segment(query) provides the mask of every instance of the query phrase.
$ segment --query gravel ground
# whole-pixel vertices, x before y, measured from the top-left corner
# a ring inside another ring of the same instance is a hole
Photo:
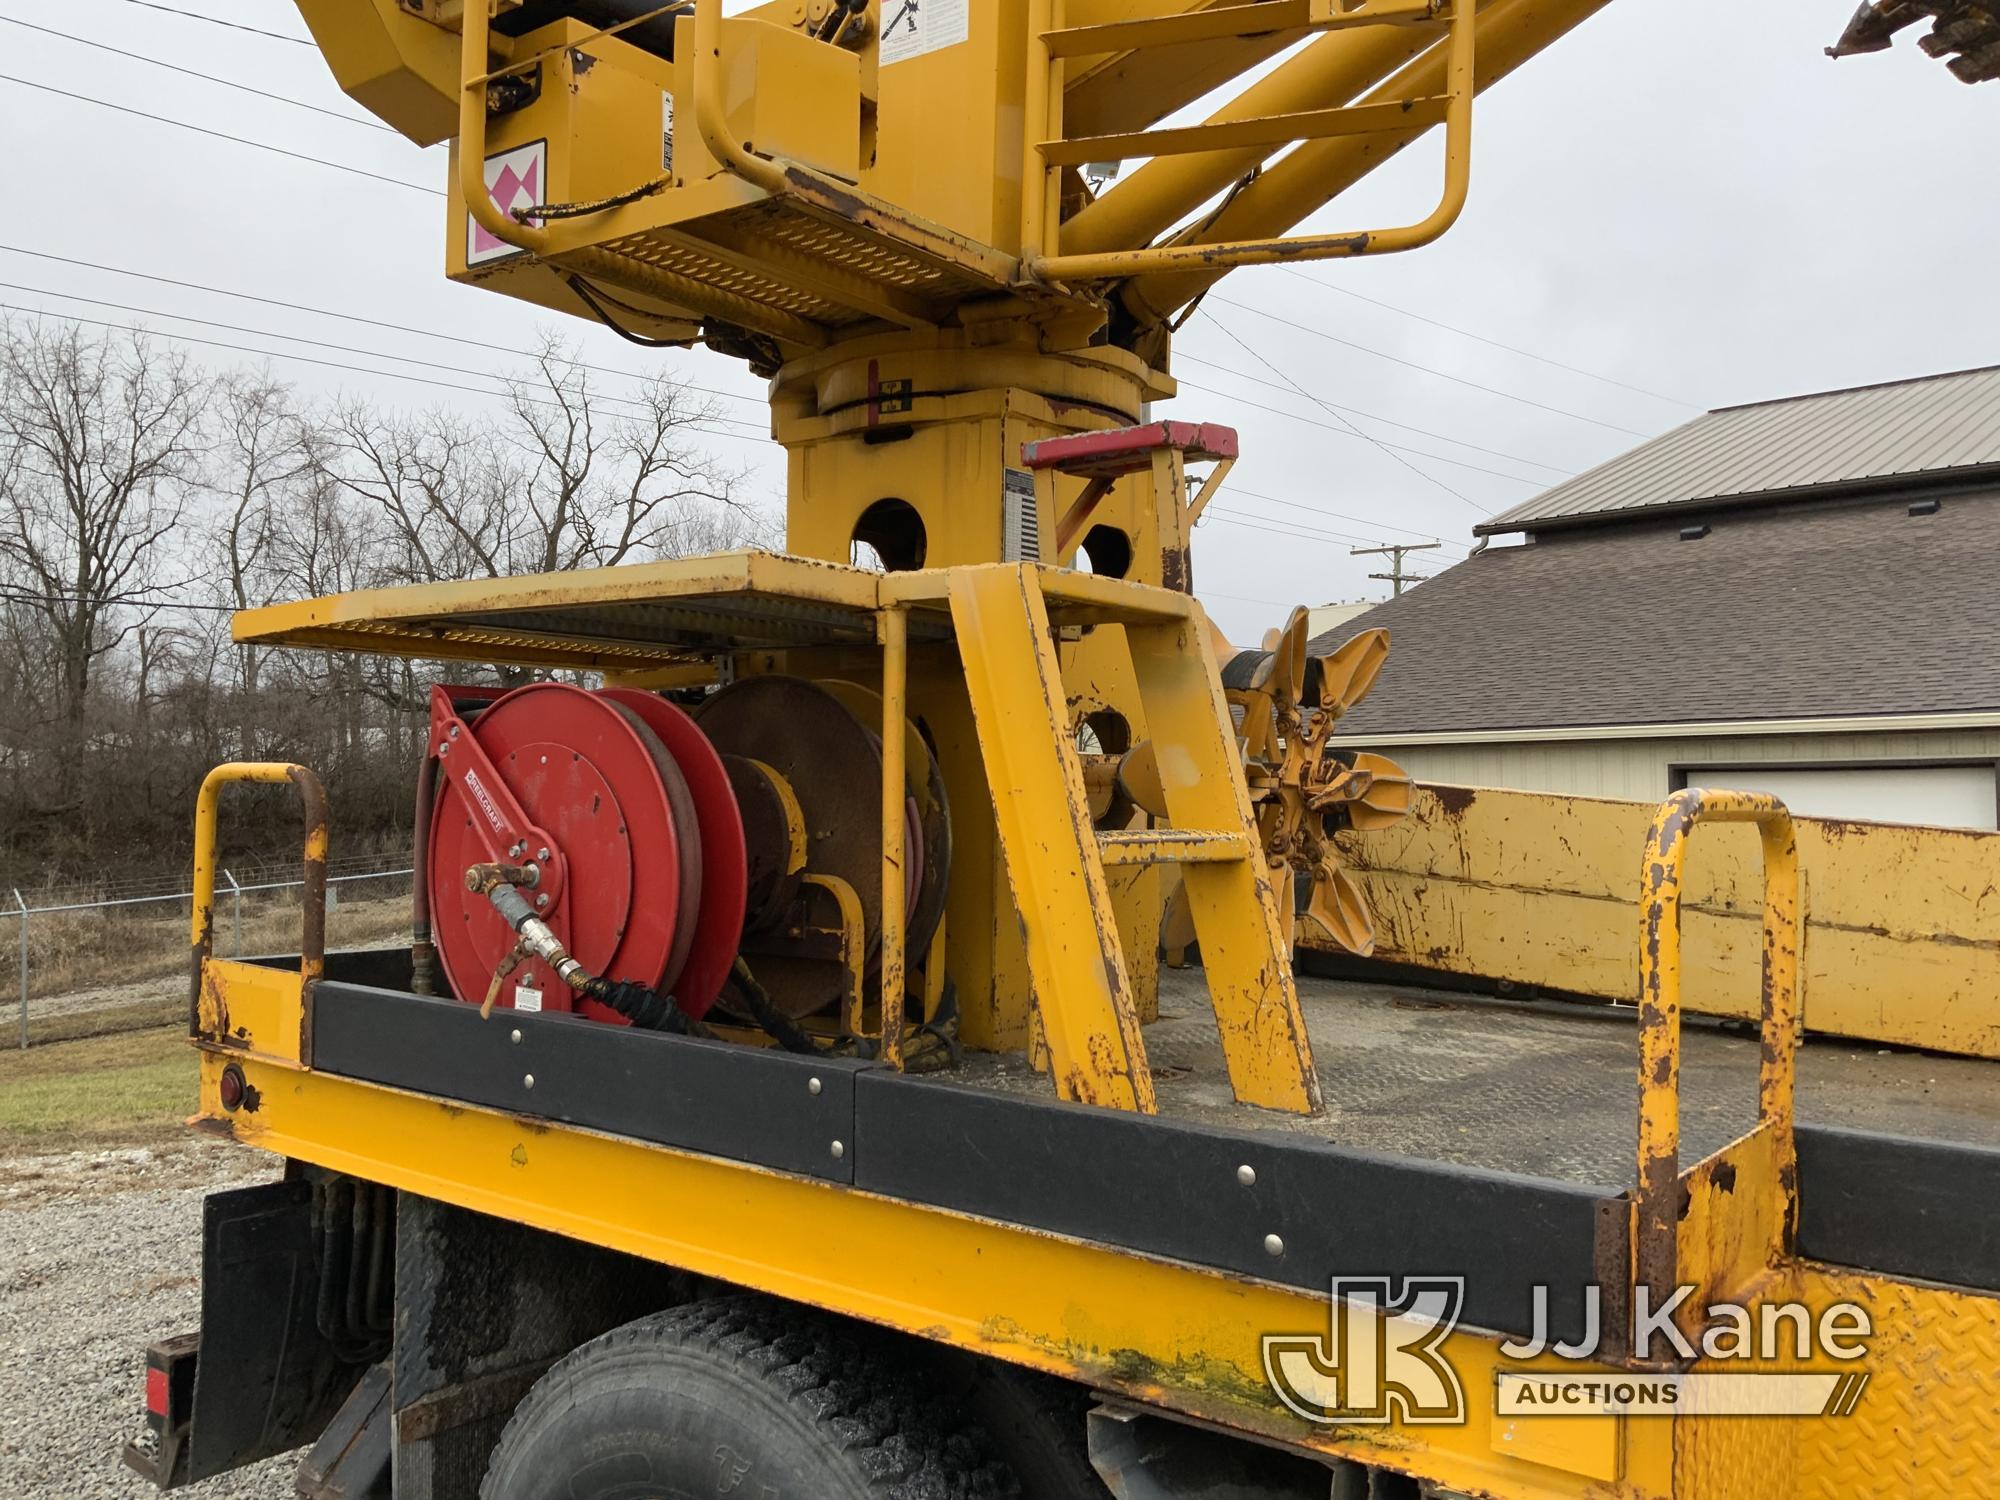
[[[114,1010],[151,1005],[178,996],[185,999],[187,982],[185,975],[172,978],[155,978],[70,991],[63,995],[30,999],[29,1012],[31,1021],[100,1010]],[[14,1016],[18,1016],[18,1003],[6,1009]]]
[[[200,1214],[204,1193],[273,1176],[275,1162],[267,1155],[191,1137],[150,1148],[122,1148],[0,1159],[0,1495],[12,1500],[137,1500],[158,1492],[120,1463],[120,1449],[143,1425],[143,1347],[151,1341],[199,1326]],[[290,1500],[296,1459],[280,1458],[176,1492],[193,1500]]]

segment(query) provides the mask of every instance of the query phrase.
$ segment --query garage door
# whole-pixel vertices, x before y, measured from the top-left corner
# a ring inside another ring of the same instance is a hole
[[[1992,830],[1996,823],[1996,769],[1990,762],[1974,765],[1889,767],[1767,768],[1750,766],[1690,767],[1686,771],[1684,785],[1774,793],[1798,815]]]

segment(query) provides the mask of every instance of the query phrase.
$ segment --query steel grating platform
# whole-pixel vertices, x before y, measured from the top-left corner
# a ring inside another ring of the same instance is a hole
[[[1160,1020],[1144,1030],[1161,1116],[1200,1126],[1312,1136],[1348,1148],[1614,1188],[1631,1185],[1636,1151],[1636,1016],[1630,1008],[1511,1002],[1393,986],[1301,977],[1298,982],[1327,1108],[1323,1117],[1308,1120],[1243,1106],[1233,1099],[1200,970],[1161,970]],[[2000,1064],[1817,1039],[1801,1047],[1797,1107],[1801,1123],[2000,1148]],[[1727,1144],[1754,1124],[1759,1044],[1746,1028],[1689,1020],[1682,1039],[1683,1166]],[[1017,1054],[972,1053],[953,1081],[1042,1100],[1053,1097],[1051,1085]]]
[[[233,619],[237,642],[430,659],[587,670],[628,671],[701,662],[740,652],[819,647],[874,647],[879,613],[887,607],[907,610],[910,642],[918,647],[952,641],[951,580],[958,569],[923,569],[888,574],[807,558],[749,550],[667,561],[547,574],[389,587],[240,611]],[[1195,601],[1177,591],[1042,565],[989,565],[1027,569],[1055,627],[1174,622],[1188,618]]]

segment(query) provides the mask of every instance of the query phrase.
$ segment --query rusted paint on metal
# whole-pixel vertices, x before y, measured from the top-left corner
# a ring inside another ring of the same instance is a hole
[[[1376,957],[1397,963],[1531,986],[1557,994],[1640,1002],[1631,920],[1631,849],[1644,837],[1652,808],[1638,803],[1511,790],[1419,787],[1409,819],[1391,830],[1339,835],[1341,856],[1376,914]],[[1796,818],[1798,862],[1809,878],[1808,941],[1800,958],[1807,1000],[1803,1020],[1812,1032],[1988,1057],[2000,1054],[2000,833]],[[1752,937],[1763,899],[1753,839],[1726,829],[1700,845],[1682,892],[1685,1006],[1694,1013],[1754,1018],[1762,936]]]
[[[1261,853],[1268,809],[1253,802],[1249,769],[1237,741],[1206,617],[1126,630],[1135,676],[1147,714],[1155,770],[1172,829],[1240,833],[1247,858],[1184,864],[1180,894],[1203,964],[1233,1091],[1239,1100],[1297,1113],[1319,1113],[1323,1101],[1290,967],[1289,912],[1281,906],[1268,857]],[[1262,710],[1268,720],[1273,712],[1268,698]]]
[[[878,623],[883,648],[881,722],[881,938],[878,968],[881,1024],[879,1055],[884,1064],[901,1071],[906,995],[906,930],[910,914],[905,907],[905,863],[911,852],[905,848],[907,787],[906,753],[910,737],[906,709],[908,669],[908,610],[892,606],[881,613]]]
[[[195,965],[196,1003],[191,1034],[203,1040],[226,1045],[230,1039],[230,1021],[226,988],[205,964],[206,955],[197,951]]]
[[[950,598],[980,751],[995,812],[1008,888],[1022,925],[1033,986],[1059,1092],[1065,1098],[1151,1113],[1156,1103],[1140,1025],[1075,744],[1043,584],[1051,575],[1026,564],[951,570]]]
[[[1780,1176],[1795,1160],[1792,1139],[1796,1053],[1798,1042],[1799,877],[1793,821],[1781,802],[1769,795],[1689,788],[1668,799],[1656,812],[1642,854],[1635,1278],[1650,1289],[1657,1307],[1682,1278],[1683,1222],[1697,1212],[1710,1240],[1707,1257],[1733,1270],[1748,1251],[1736,1236],[1754,1236],[1765,1216],[1753,1209],[1706,1211],[1706,1199],[1734,1195],[1739,1177],[1729,1157],[1737,1145],[1700,1165],[1683,1180],[1680,1170],[1679,1069],[1682,982],[1680,906],[1688,842],[1698,823],[1749,822],[1758,827],[1765,871],[1760,1027],[1759,1124],[1752,1137],[1763,1137],[1771,1154],[1770,1190],[1779,1193]],[[1790,1223],[1790,1209],[1779,1210],[1781,1222]]]
[[[858,1038],[863,1035],[862,1022],[865,997],[865,973],[867,954],[865,910],[860,895],[849,882],[829,873],[807,872],[801,876],[802,883],[824,890],[832,897],[839,914],[838,950],[843,978],[841,1008],[844,1027],[848,1035]]]
[[[312,991],[325,969],[326,874],[329,833],[328,806],[322,782],[308,767],[286,762],[230,762],[212,769],[205,778],[197,796],[192,907],[190,1034],[204,1036],[204,977],[213,954],[214,894],[219,803],[222,787],[234,783],[290,784],[299,792],[304,812],[302,879],[303,924],[300,971],[302,995],[296,1056],[310,1064]],[[222,1005],[214,1035],[221,1036],[227,1030],[227,1008]]]

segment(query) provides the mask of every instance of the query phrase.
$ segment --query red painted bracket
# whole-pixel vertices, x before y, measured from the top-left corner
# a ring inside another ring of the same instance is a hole
[[[432,687],[428,753],[438,760],[440,776],[454,785],[470,807],[484,816],[473,821],[475,835],[492,863],[536,865],[541,871],[535,894],[546,895],[548,909],[556,908],[565,884],[566,864],[563,853],[551,835],[530,819],[478,741],[470,725],[456,711],[453,698],[500,696],[495,691],[437,686]]]
[[[1163,449],[1179,450],[1187,461],[1198,462],[1237,458],[1239,449],[1238,436],[1234,428],[1217,424],[1162,421],[1140,425],[1064,436],[1025,443],[1022,450],[1023,461],[1030,470],[1051,468],[1076,477],[1111,479],[1148,468],[1154,454]]]

